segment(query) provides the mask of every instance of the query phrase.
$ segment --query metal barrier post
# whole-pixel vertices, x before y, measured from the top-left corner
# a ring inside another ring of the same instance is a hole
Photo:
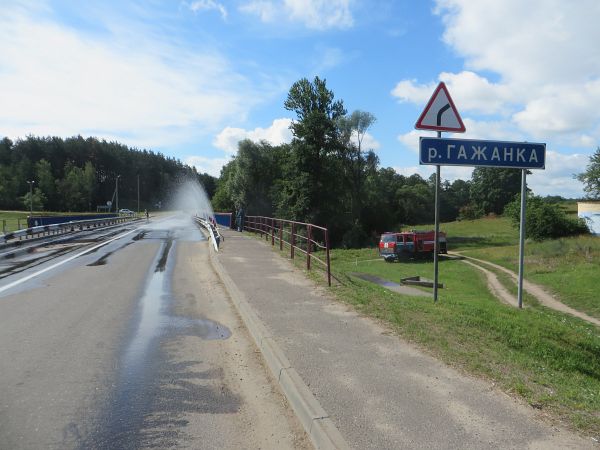
[[[264,217],[263,219],[265,235],[265,240],[268,241],[270,236],[268,218]]]
[[[274,218],[271,218],[271,245],[274,246],[275,240],[275,235]]]
[[[311,266],[311,250],[312,244],[311,246],[312,232],[312,225],[308,224],[307,237],[307,270],[310,270]]]
[[[325,239],[326,253],[327,271],[328,281],[328,285],[331,286],[331,279],[330,258],[330,246],[329,242],[328,229],[325,229]]]
[[[294,259],[295,238],[295,222],[292,222],[291,231],[291,259]]]
[[[283,222],[284,221],[280,220],[280,225],[279,229],[280,251],[284,250],[283,249]]]

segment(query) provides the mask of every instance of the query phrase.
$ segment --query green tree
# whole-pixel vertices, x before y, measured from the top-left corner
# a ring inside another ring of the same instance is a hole
[[[57,190],[63,202],[63,210],[70,211],[79,211],[85,209],[86,203],[86,195],[84,187],[83,169],[75,166],[69,161],[65,166],[64,171],[65,175],[63,179],[57,182]]]
[[[367,131],[376,120],[374,115],[368,112],[356,110],[349,116],[339,116],[338,121],[341,143],[338,154],[340,160],[342,172],[349,189],[347,190],[352,222],[358,220],[362,214],[364,198],[364,184],[369,173],[376,169],[378,162],[378,158],[371,149],[364,149],[362,144]]]
[[[257,215],[272,215],[273,210],[272,189],[277,179],[281,178],[278,157],[281,153],[281,148],[274,147],[264,141],[257,143],[247,140],[242,140],[238,146],[238,151],[230,178],[231,193],[233,202],[236,207],[244,206],[247,211],[251,211]]]
[[[96,179],[96,171],[93,165],[89,160],[85,164],[81,174],[81,188],[84,199],[87,203],[82,206],[89,211],[92,209],[92,203],[96,189],[97,182]]]
[[[224,212],[234,212],[235,208],[235,204],[233,200],[233,194],[231,191],[231,187],[232,183],[231,180],[235,167],[235,159],[228,162],[226,165],[222,167],[219,179],[217,180],[215,193],[211,201],[214,210]]]
[[[576,178],[584,184],[584,190],[589,198],[594,199],[600,199],[600,147],[598,147],[595,152],[590,158],[589,164],[587,166],[585,171],[577,175]]]
[[[340,205],[339,196],[343,189],[335,171],[336,163],[335,158],[341,146],[337,120],[346,114],[342,100],[334,100],[334,93],[327,88],[325,80],[315,77],[313,83],[304,78],[294,83],[291,87],[284,105],[287,110],[295,112],[298,119],[292,123],[291,128],[293,133],[292,150],[284,165],[284,178],[280,186],[282,190],[279,196],[278,210],[290,218],[334,226],[343,214],[343,205]]]
[[[56,202],[56,181],[53,175],[50,162],[45,159],[42,159],[35,164],[35,170],[38,181],[39,188],[44,194],[47,200],[46,205],[49,210],[58,209]]]
[[[46,202],[46,198],[44,194],[40,188],[35,188],[33,191],[33,196],[29,191],[24,195],[20,198],[21,204],[25,210],[30,210],[39,211],[43,210]]]
[[[520,192],[521,180],[521,170],[517,169],[505,169],[476,167],[473,171],[470,188],[470,196],[472,205],[483,214],[494,213],[500,215],[503,211],[506,204],[513,200],[515,196]]]

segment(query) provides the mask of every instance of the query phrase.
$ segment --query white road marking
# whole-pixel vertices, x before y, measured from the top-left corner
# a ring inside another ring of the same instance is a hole
[[[38,271],[34,273],[17,280],[4,286],[0,287],[0,293],[38,276],[44,273],[54,269],[81,256],[91,252],[114,241],[119,239],[138,230],[139,227],[134,229],[113,238],[107,241],[85,250],[59,262]]]

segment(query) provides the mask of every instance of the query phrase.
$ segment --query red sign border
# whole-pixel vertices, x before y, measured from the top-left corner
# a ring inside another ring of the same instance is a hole
[[[415,125],[415,129],[454,132],[465,132],[466,130],[465,126],[444,82],[440,82],[428,102],[425,108],[421,114]],[[445,126],[423,125],[422,122],[432,105],[440,90],[444,90],[445,93],[451,108],[455,114],[461,127],[458,128],[452,128]]]

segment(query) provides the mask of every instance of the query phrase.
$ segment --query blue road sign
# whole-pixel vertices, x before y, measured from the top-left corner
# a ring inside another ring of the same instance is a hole
[[[420,137],[420,164],[427,165],[446,165],[471,166],[528,169],[545,169],[546,144],[542,143],[514,142],[465,139],[455,139]]]

